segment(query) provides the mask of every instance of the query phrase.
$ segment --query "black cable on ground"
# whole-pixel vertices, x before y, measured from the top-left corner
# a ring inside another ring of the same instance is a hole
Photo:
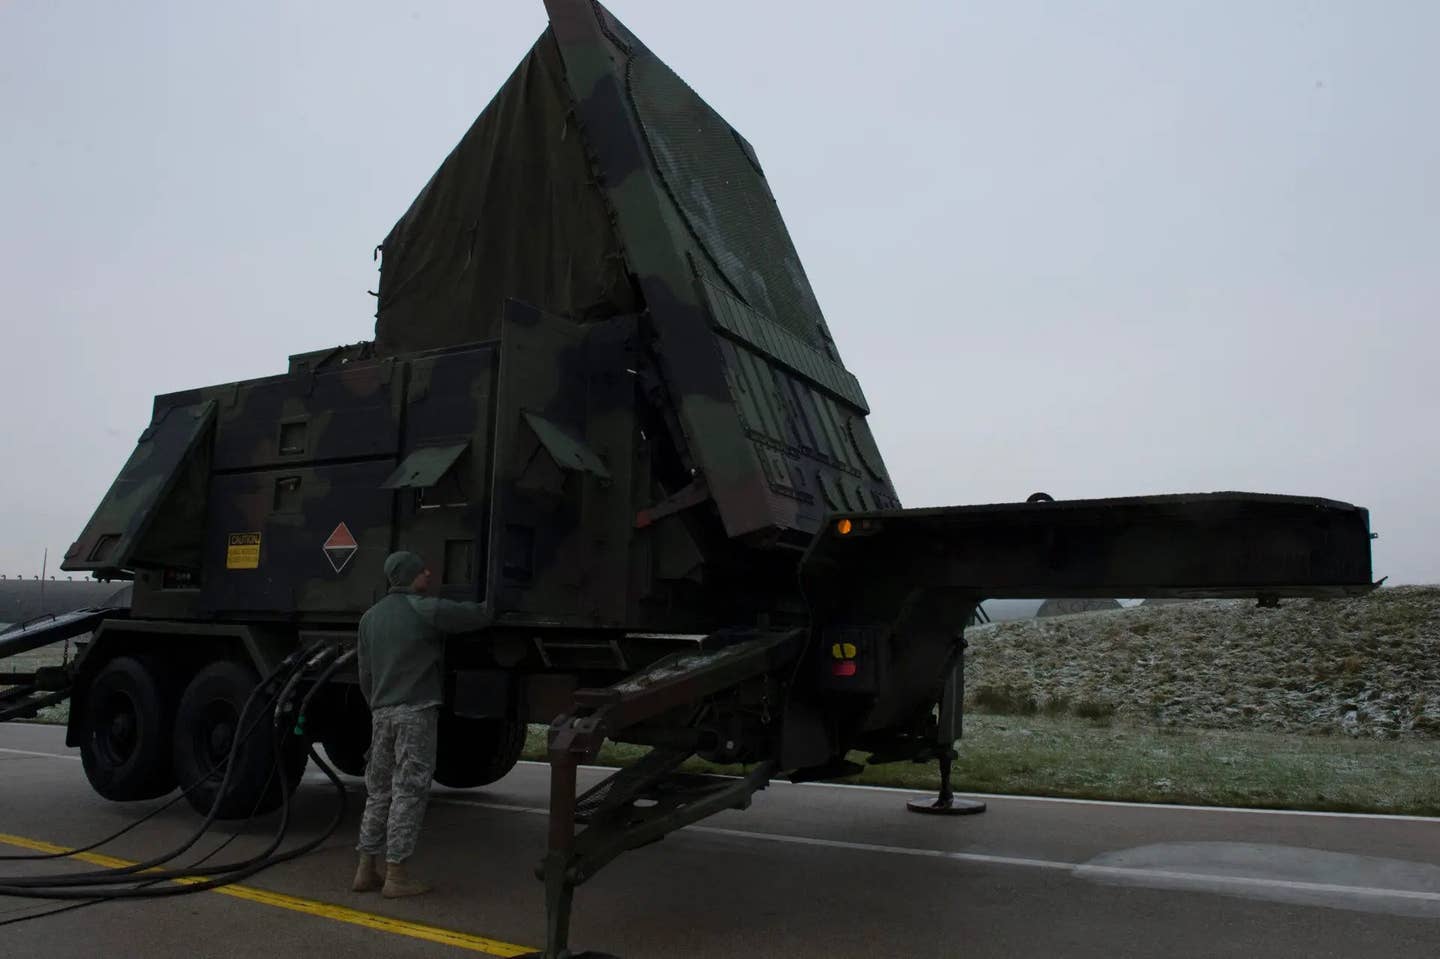
[[[337,788],[337,810],[330,823],[321,835],[297,848],[275,856],[257,868],[222,881],[203,884],[193,884],[173,889],[171,895],[203,891],[231,883],[275,864],[295,858],[314,849],[332,836],[343,820],[347,803],[345,785],[312,747],[308,753]],[[112,893],[71,903],[59,908],[12,918],[0,921],[1,926],[37,919],[125,898],[154,898],[159,896],[128,896],[121,893]],[[150,878],[126,892],[137,892],[166,881],[162,878]],[[223,843],[193,865],[197,865],[217,853],[239,835],[238,829]],[[255,815],[259,804],[258,800],[246,822]],[[49,896],[42,896],[37,898],[64,898]],[[281,768],[282,783],[285,775]]]
[[[276,763],[271,770],[271,780],[278,771],[286,798],[276,836],[264,853],[242,862],[198,869],[199,864],[215,855],[240,834],[238,828],[225,842],[183,870],[151,871],[143,877],[133,875],[136,866],[124,867],[123,878],[110,879],[107,886],[122,882],[139,882],[133,888],[110,891],[103,895],[56,887],[0,886],[0,894],[31,898],[80,900],[60,908],[0,921],[1,926],[43,917],[120,899],[160,898],[210,890],[241,880],[275,864],[291,860],[316,848],[333,835],[345,817],[347,788],[332,768],[320,756],[312,744],[308,754],[336,788],[336,810],[326,829],[317,837],[285,852],[275,853],[287,831],[293,794],[290,789],[281,751],[284,739],[291,731],[279,721],[287,702],[283,701],[293,691],[296,682],[287,683],[276,703],[275,723],[272,732]],[[353,656],[353,652],[337,658],[317,679],[302,702],[296,732],[303,726],[304,711],[316,691]],[[192,878],[196,875],[220,873],[219,878],[156,889],[152,887],[171,878]],[[174,857],[198,840],[198,834],[177,851],[159,861]],[[259,805],[259,798],[245,822],[252,820]],[[72,876],[46,877],[53,880],[77,878]],[[221,797],[228,784],[228,777],[222,784]],[[206,829],[213,820],[212,815],[206,817]],[[283,674],[278,668],[271,677]],[[269,778],[260,796],[269,786]],[[246,738],[254,732],[246,730]]]
[[[12,889],[49,889],[88,886],[105,886],[129,882],[133,874],[144,871],[157,880],[223,873],[232,869],[243,868],[271,854],[279,846],[288,827],[289,805],[288,783],[283,767],[282,744],[286,730],[277,723],[271,726],[272,750],[277,766],[272,766],[271,775],[279,768],[286,797],[275,839],[265,851],[248,860],[191,871],[180,869],[157,869],[159,865],[180,855],[200,840],[216,819],[222,800],[230,784],[239,748],[255,731],[266,712],[263,708],[244,731],[243,737],[235,737],[226,760],[226,771],[211,807],[204,820],[188,840],[170,853],[128,866],[102,870],[67,874],[60,876],[0,878],[0,895],[16,895]],[[282,674],[285,668],[284,664],[253,690],[242,709],[239,722],[243,722],[258,693]],[[298,672],[310,664],[302,655],[299,665],[291,666]],[[192,785],[191,790],[208,779],[208,775]],[[277,717],[282,705],[277,699],[275,706]],[[294,689],[288,682],[284,689]]]
[[[225,772],[214,803],[202,822],[188,840],[170,852],[130,866],[68,874],[63,877],[0,877],[0,887],[36,887],[58,885],[108,884],[123,881],[128,875],[156,867],[182,854],[203,836],[214,823],[219,807],[219,801],[228,789],[239,750],[258,729],[265,712],[263,707],[246,726],[245,719],[257,697],[272,684],[274,679],[288,671],[298,669],[304,661],[301,653],[290,656],[251,692],[242,708],[237,724],[242,727],[224,761]],[[187,795],[209,779],[215,768],[185,789],[180,796]],[[26,858],[41,859],[58,859],[74,853],[51,853]],[[86,850],[96,848],[97,844],[91,844]],[[130,824],[121,834],[137,824]]]
[[[223,876],[198,882],[150,888],[154,883],[163,881],[163,877],[147,880],[134,888],[112,891],[104,895],[104,900],[165,898],[211,890],[245,879],[273,865],[294,859],[316,848],[332,836],[344,819],[347,792],[344,784],[331,767],[320,758],[313,745],[308,753],[337,789],[336,811],[326,829],[318,836],[290,850],[272,855],[261,861]],[[76,899],[89,901],[97,898],[94,893],[62,888],[39,891],[27,888],[0,887],[0,894],[32,898],[57,900]]]
[[[206,774],[163,804],[111,834],[87,845],[62,853],[28,854],[12,854],[0,855],[0,861],[39,861],[66,858],[82,852],[88,852],[107,844],[124,835],[185,798],[211,777],[221,767],[213,765]],[[323,640],[290,655],[266,677],[260,681],[242,709],[237,725],[243,722],[246,713],[255,696],[268,684],[287,671],[295,668],[298,661],[307,659],[310,653],[322,646]],[[231,751],[223,762],[228,765],[237,753],[238,747],[252,735],[264,714],[263,708],[256,718],[241,731],[241,735],[233,742]],[[173,854],[178,856],[189,845]],[[158,861],[166,861],[174,856],[170,856]]]
[[[65,858],[80,853],[92,851],[115,840],[148,821],[160,813],[166,811],[188,795],[189,790],[181,792],[164,803],[113,833],[90,844],[66,852],[58,853],[12,854],[0,855],[0,861],[41,861]]]
[[[110,896],[101,896],[96,898],[75,902],[53,909],[0,920],[0,927],[69,912],[113,901]],[[245,820],[237,825],[231,835],[215,848],[191,864],[191,868],[199,866],[222,850],[237,838],[257,814],[265,792],[273,780],[276,767],[272,767],[271,773]],[[173,800],[116,834],[120,835],[173,804]],[[51,857],[64,857],[96,847],[93,845],[84,849],[77,849],[67,853],[50,854]],[[153,879],[136,887],[143,888],[164,881],[160,879]],[[178,798],[182,798],[187,794],[182,792]]]

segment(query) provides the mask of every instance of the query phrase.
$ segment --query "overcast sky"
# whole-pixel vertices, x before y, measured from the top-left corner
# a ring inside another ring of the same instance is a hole
[[[1042,489],[1060,498],[1232,489],[1327,496],[1371,508],[1376,572],[1398,582],[1440,582],[1439,540],[1440,142],[1440,4],[1428,2],[887,3],[614,0],[610,8],[754,143],[846,362],[865,384],[877,437],[906,506],[1012,501]],[[55,565],[128,455],[158,392],[283,372],[287,354],[371,337],[376,276],[370,253],[546,24],[540,0],[437,3],[75,3],[11,0],[0,4],[0,530],[0,573],[36,573],[46,546]]]

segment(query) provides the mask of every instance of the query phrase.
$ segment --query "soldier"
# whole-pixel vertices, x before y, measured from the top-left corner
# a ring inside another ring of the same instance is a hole
[[[414,850],[423,818],[436,759],[438,716],[443,697],[443,654],[446,634],[477,630],[488,624],[488,610],[480,603],[450,601],[424,595],[430,588],[431,572],[417,554],[400,550],[386,558],[383,571],[390,586],[387,595],[369,609],[360,620],[358,640],[359,685],[372,713],[372,743],[366,770],[367,797],[358,840],[359,863],[352,886],[355,891],[381,890],[387,899],[428,893],[430,886],[409,876],[406,864]],[[376,866],[383,853],[387,864],[383,875]]]

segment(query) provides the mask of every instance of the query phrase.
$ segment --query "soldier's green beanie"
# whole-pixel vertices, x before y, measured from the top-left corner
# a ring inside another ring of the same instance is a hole
[[[423,560],[413,552],[401,550],[389,555],[385,561],[383,567],[387,581],[393,587],[408,587],[425,568]]]

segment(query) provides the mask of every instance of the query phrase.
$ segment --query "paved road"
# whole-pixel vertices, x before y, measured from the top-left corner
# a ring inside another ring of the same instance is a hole
[[[997,798],[982,816],[935,820],[903,812],[903,794],[890,791],[775,784],[747,812],[724,814],[617,861],[578,893],[576,946],[607,949],[626,957],[1089,957],[1434,957],[1440,954],[1440,820],[1265,813]],[[246,898],[209,893],[138,904],[110,904],[0,929],[5,955],[185,957],[206,956],[441,956],[540,943],[542,890],[530,873],[544,843],[545,768],[527,764],[485,791],[437,791],[415,867],[440,884],[433,896],[393,903],[347,891],[355,815],[321,851],[250,879]],[[73,847],[116,828],[153,804],[113,805],[93,795],[58,728],[0,725],[0,834]],[[103,851],[132,861],[169,846],[195,825],[195,816],[177,807]],[[300,787],[297,828],[301,834],[320,828],[333,808],[329,784],[312,776]],[[38,908],[34,902],[0,898],[0,921]],[[258,827],[221,854],[238,858],[262,842]],[[0,872],[14,874],[59,866],[0,862]],[[450,930],[483,938],[442,945]]]

